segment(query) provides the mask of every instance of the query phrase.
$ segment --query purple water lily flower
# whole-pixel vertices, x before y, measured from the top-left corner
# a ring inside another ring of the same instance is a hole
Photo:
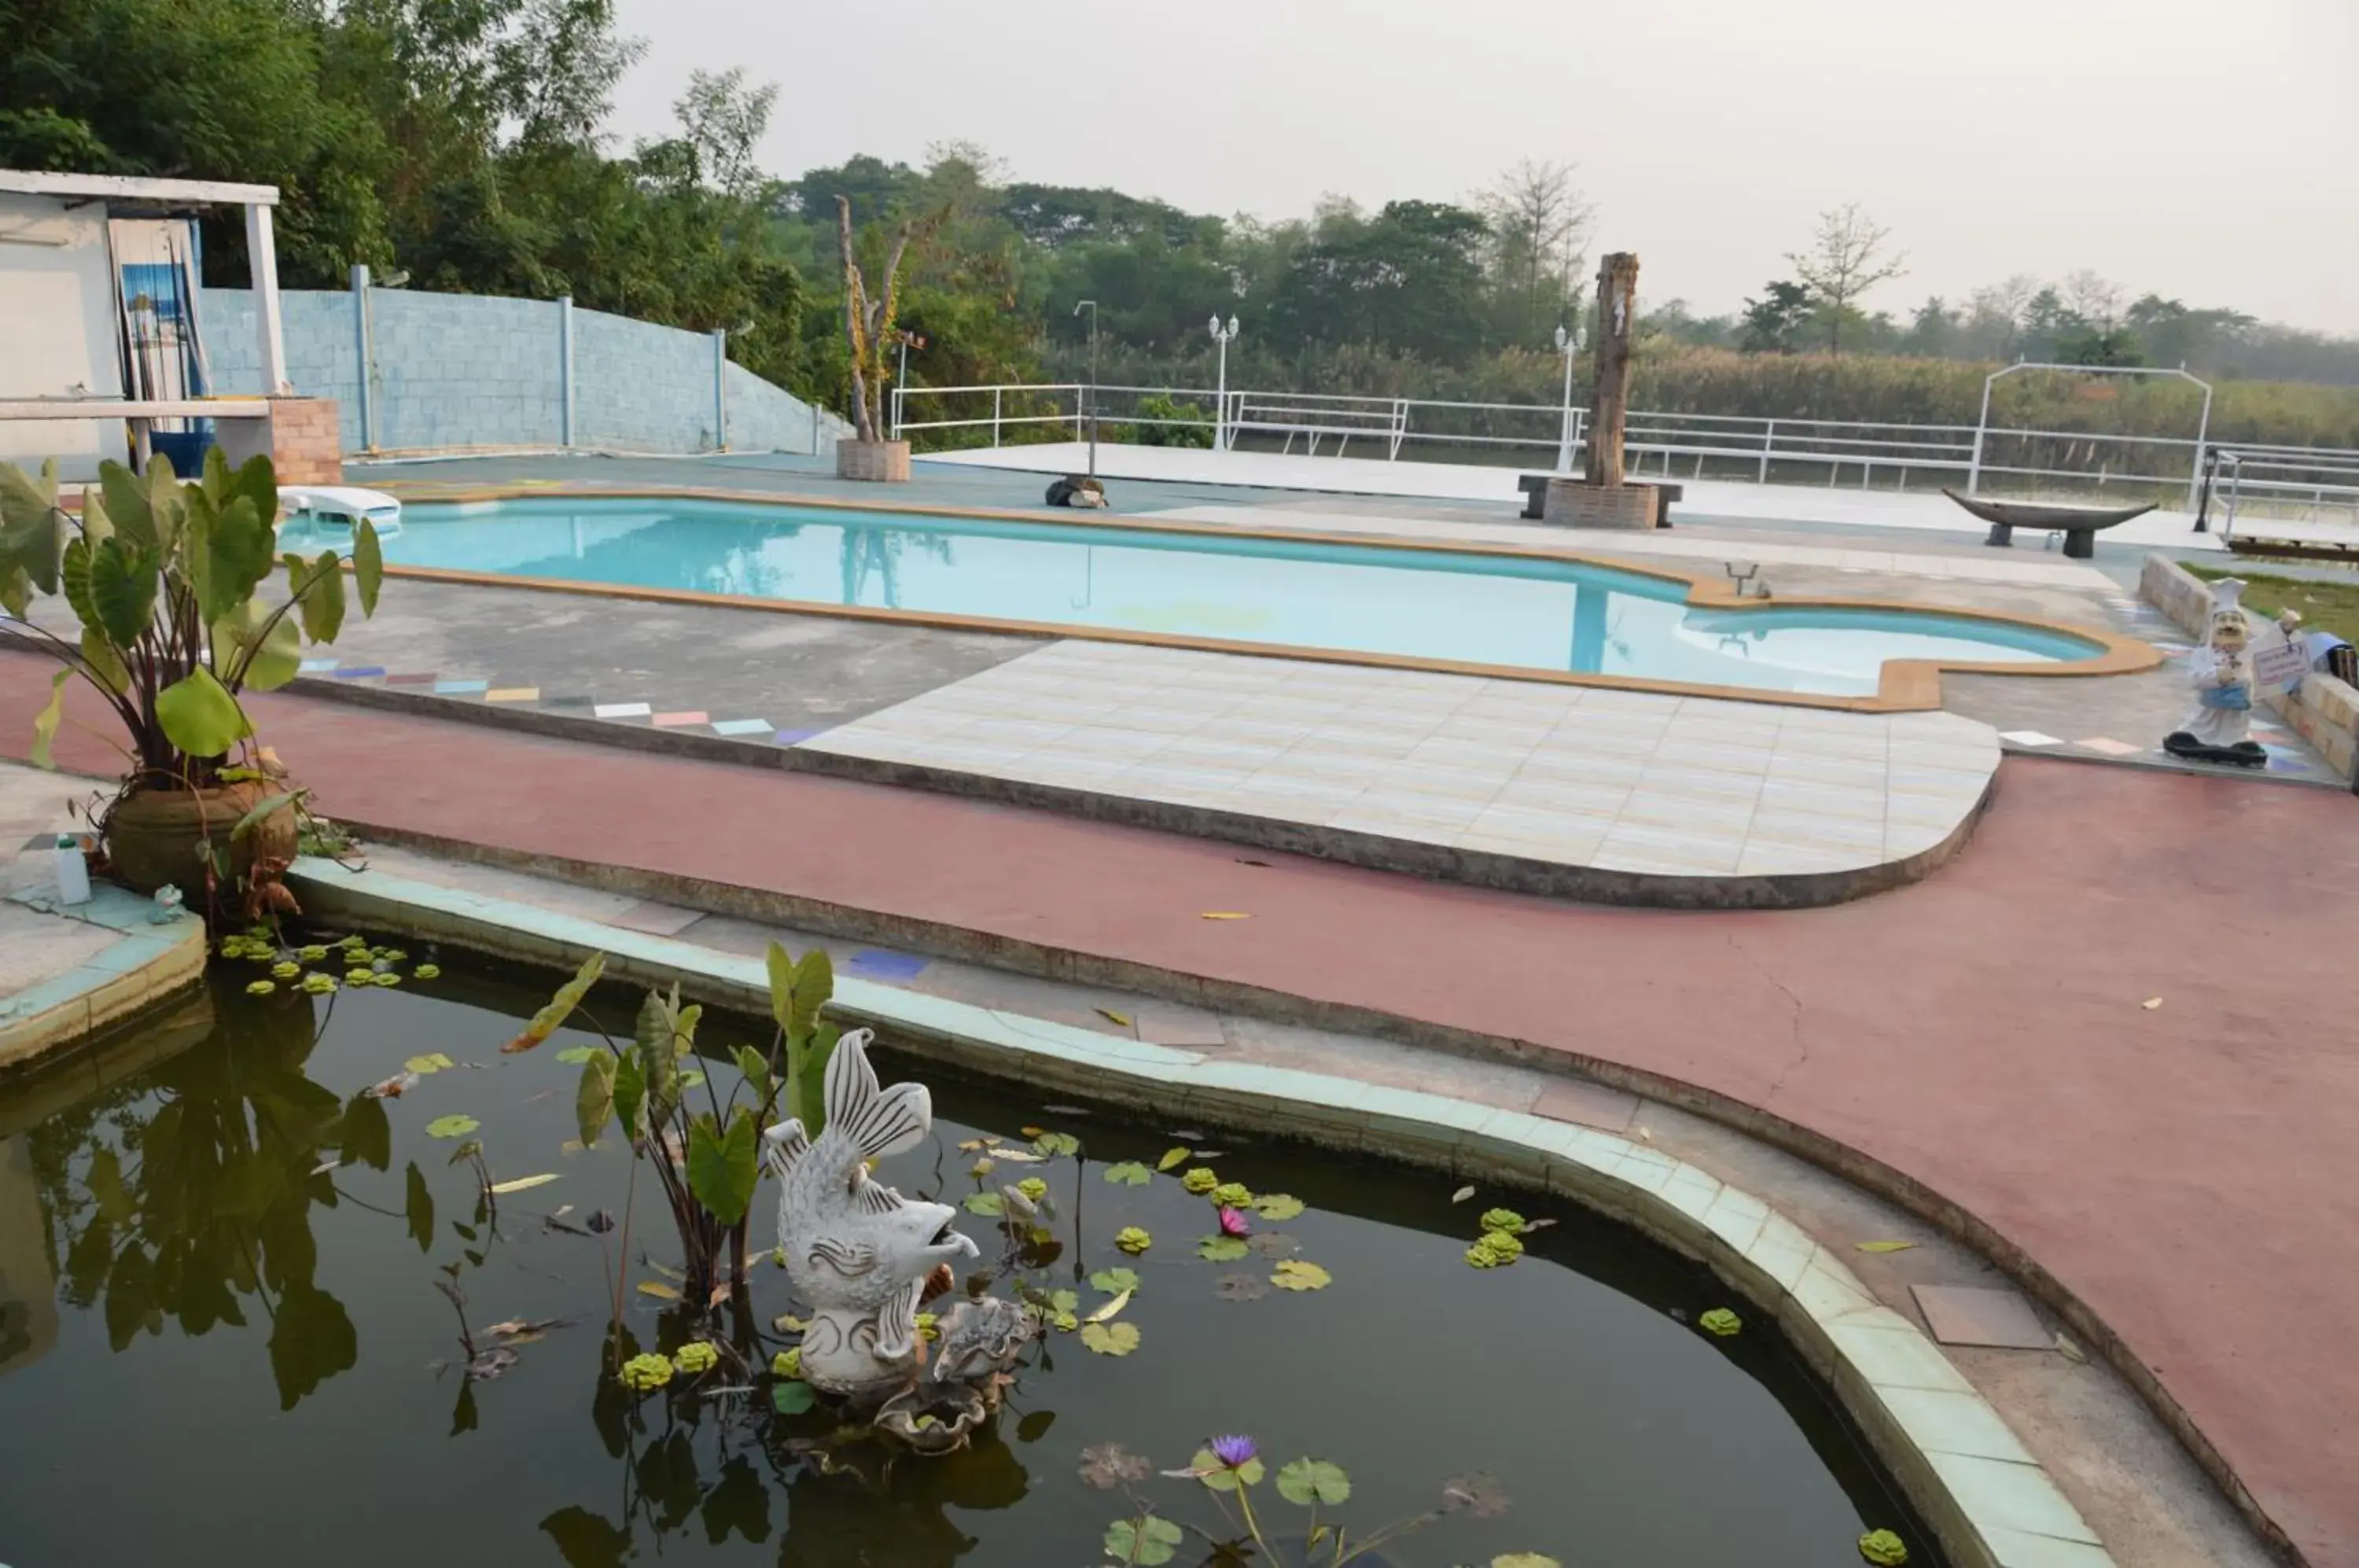
[[[1256,1443],[1249,1437],[1243,1434],[1213,1437],[1210,1443],[1211,1451],[1226,1469],[1238,1470],[1254,1460],[1257,1453]]]
[[[1219,1210],[1219,1225],[1223,1235],[1233,1237],[1243,1237],[1251,1234],[1250,1223],[1243,1213],[1233,1207],[1223,1206]]]

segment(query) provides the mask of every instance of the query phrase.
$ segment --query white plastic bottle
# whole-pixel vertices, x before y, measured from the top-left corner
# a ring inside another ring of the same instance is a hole
[[[62,904],[71,906],[88,902],[92,895],[86,862],[79,841],[73,834],[60,834],[52,852],[59,896]]]

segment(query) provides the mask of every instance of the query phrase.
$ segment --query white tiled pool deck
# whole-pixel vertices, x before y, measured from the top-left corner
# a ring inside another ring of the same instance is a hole
[[[1948,844],[1982,801],[2001,756],[1991,727],[1949,713],[1866,713],[1068,639],[801,742],[805,749],[1609,872],[1674,877],[1765,877],[1852,873],[1908,860]]]

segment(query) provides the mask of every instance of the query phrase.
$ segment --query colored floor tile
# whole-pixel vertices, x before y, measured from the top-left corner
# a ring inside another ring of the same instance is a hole
[[[305,659],[299,665],[299,672],[306,674],[325,672],[336,669],[337,661],[332,659]]]
[[[380,666],[340,668],[332,670],[332,677],[341,680],[353,680],[382,677],[386,673],[385,668]]]
[[[432,689],[434,695],[480,695],[489,691],[489,682],[483,681],[437,681]]]
[[[651,723],[658,727],[679,727],[708,724],[710,716],[703,711],[679,711],[652,714]]]
[[[601,719],[620,719],[649,716],[652,712],[651,705],[645,702],[599,703],[592,706],[593,715]]]
[[[2082,748],[2110,757],[2125,757],[2138,754],[2147,748],[2124,743],[2111,738],[2103,736],[2082,739],[2075,743]]]
[[[419,673],[396,673],[387,675],[385,681],[389,685],[434,685],[437,675],[433,672]]]
[[[908,981],[915,978],[927,967],[928,960],[917,955],[879,949],[859,951],[845,960],[845,971],[867,978],[888,981]]]
[[[774,727],[769,721],[759,719],[737,719],[713,722],[711,726],[717,734],[726,736],[756,735],[774,733]]]
[[[2046,747],[2063,744],[2060,738],[2035,729],[2000,731],[2000,738],[2011,744],[2030,747]]]
[[[534,687],[519,687],[487,690],[484,694],[485,702],[536,702],[539,695],[538,689]]]

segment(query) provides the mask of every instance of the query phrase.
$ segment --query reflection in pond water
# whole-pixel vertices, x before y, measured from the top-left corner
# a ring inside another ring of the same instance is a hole
[[[768,1358],[795,1343],[784,1273],[765,1262],[706,1329],[690,1329],[662,1214],[614,1138],[581,1148],[569,1053],[597,1037],[571,1026],[527,1055],[499,1051],[545,993],[440,954],[439,979],[325,996],[245,995],[248,969],[223,964],[193,1025],[111,1046],[140,1065],[0,1084],[0,1510],[13,1563],[247,1563],[255,1544],[349,1563],[618,1565],[660,1556],[807,1568],[1020,1568],[1100,1561],[1107,1527],[1130,1510],[1103,1455],[1129,1451],[1173,1470],[1218,1432],[1253,1432],[1274,1472],[1255,1499],[1299,1538],[1309,1517],[1273,1490],[1280,1464],[1310,1454],[1349,1468],[1353,1498],[1331,1514],[1359,1530],[1434,1506],[1448,1478],[1477,1473],[1512,1508],[1468,1508],[1381,1553],[1395,1568],[1430,1568],[1536,1550],[1569,1563],[1810,1568],[1844,1559],[1863,1529],[1901,1529],[1920,1565],[1939,1560],[1841,1421],[1766,1326],[1716,1341],[1693,1325],[1725,1296],[1709,1276],[1579,1212],[1557,1212],[1514,1268],[1466,1268],[1476,1204],[1453,1205],[1447,1178],[1040,1102],[1017,1087],[968,1085],[909,1059],[879,1062],[887,1081],[920,1074],[936,1089],[935,1135],[877,1173],[910,1195],[957,1203],[991,1258],[984,1157],[1048,1183],[1057,1237],[1027,1247],[1018,1276],[1082,1316],[1113,1299],[1093,1278],[1131,1269],[1136,1354],[1093,1354],[1078,1332],[1050,1332],[973,1448],[940,1458],[840,1437],[826,1409],[780,1415]],[[743,1363],[636,1395],[610,1375],[617,1360],[708,1333],[743,1348]],[[1254,1192],[1301,1201],[1250,1218],[1246,1257],[1221,1247],[1214,1212],[1181,1181],[1197,1161]],[[1221,1534],[1220,1515],[1194,1484],[1145,1474],[1133,1483],[1169,1519]],[[709,1074],[766,1027],[713,1016],[698,1037]],[[1268,1288],[1282,1263],[1315,1260],[1334,1285],[1313,1292]],[[584,1016],[626,1026],[638,997],[598,991]],[[138,1508],[92,1508],[99,1482],[142,1497]],[[1152,1234],[1141,1255],[1111,1245],[1125,1226]],[[621,1337],[609,1338],[618,1269],[624,1285]],[[770,1242],[765,1186],[754,1240]]]

